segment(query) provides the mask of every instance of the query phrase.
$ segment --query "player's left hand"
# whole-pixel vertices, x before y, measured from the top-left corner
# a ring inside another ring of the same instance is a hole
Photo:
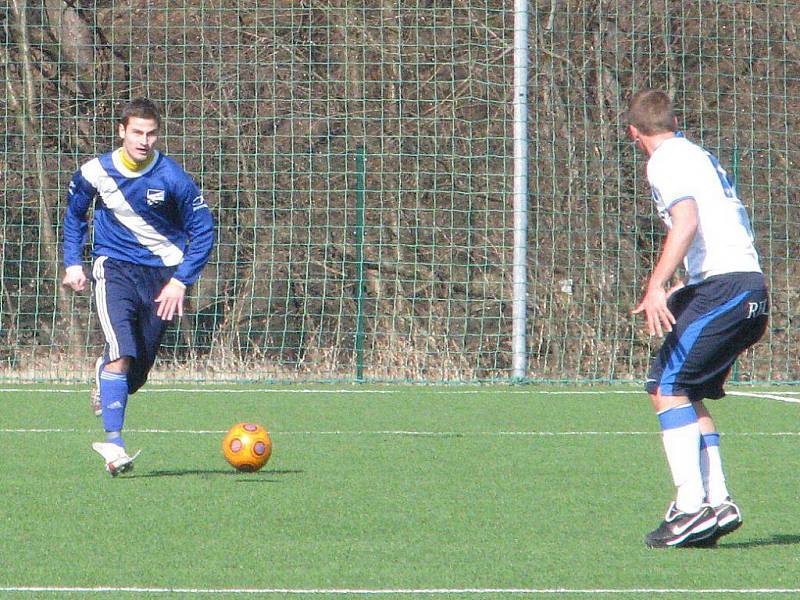
[[[183,283],[173,278],[164,287],[155,301],[158,305],[157,314],[162,320],[171,320],[176,313],[179,317],[183,315],[183,303],[185,292],[185,287]]]
[[[663,337],[664,331],[668,332],[672,331],[672,326],[676,322],[675,318],[667,306],[667,292],[662,288],[651,288],[649,287],[644,297],[633,311],[633,315],[641,312],[645,313],[646,324],[648,332],[651,336],[656,335]]]
[[[61,284],[70,288],[74,291],[79,292],[83,291],[86,287],[87,279],[83,271],[83,267],[79,265],[73,265],[66,268],[66,271]]]

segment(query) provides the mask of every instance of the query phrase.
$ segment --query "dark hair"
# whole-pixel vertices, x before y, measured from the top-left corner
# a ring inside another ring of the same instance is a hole
[[[151,119],[155,121],[156,125],[160,127],[161,118],[159,110],[155,103],[147,98],[141,97],[132,100],[125,105],[121,113],[119,121],[123,126],[127,127],[128,122],[131,117],[146,119]]]
[[[645,135],[653,135],[661,133],[673,132],[677,130],[673,104],[669,96],[664,91],[653,89],[645,89],[634,94],[630,101],[627,116],[628,123],[634,126]]]

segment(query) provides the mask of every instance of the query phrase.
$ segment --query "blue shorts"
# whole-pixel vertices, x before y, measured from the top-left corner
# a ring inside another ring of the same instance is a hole
[[[675,317],[676,322],[651,365],[646,386],[648,393],[653,394],[657,392],[664,396],[686,396],[693,402],[705,398],[716,399],[725,396],[723,385],[737,356],[758,341],[766,330],[769,306],[768,293],[763,275],[759,273],[732,273],[710,277],[701,283],[680,289],[668,298],[668,306]]]
[[[106,257],[98,257],[94,263],[92,273],[95,285],[94,290],[98,317],[106,340],[104,362],[114,361],[122,357],[132,358],[128,377],[129,392],[133,393],[144,384],[153,365],[163,335],[169,323],[156,315],[158,306],[154,301],[175,271],[175,267],[155,267],[134,264]]]

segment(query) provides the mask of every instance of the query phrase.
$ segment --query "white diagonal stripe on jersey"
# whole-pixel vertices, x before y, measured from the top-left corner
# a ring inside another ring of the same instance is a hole
[[[95,158],[84,165],[81,170],[83,176],[98,192],[103,202],[113,213],[114,217],[132,233],[142,246],[161,258],[165,266],[176,266],[183,260],[183,251],[141,217],[132,207],[119,189],[113,178],[105,171],[99,159]]]

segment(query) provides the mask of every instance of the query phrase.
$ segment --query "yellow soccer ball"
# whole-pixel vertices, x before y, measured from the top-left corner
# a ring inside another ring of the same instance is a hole
[[[236,469],[243,472],[255,472],[262,468],[270,458],[272,447],[271,438],[265,428],[259,424],[248,422],[242,422],[234,425],[229,429],[222,442],[222,450],[227,461]]]

